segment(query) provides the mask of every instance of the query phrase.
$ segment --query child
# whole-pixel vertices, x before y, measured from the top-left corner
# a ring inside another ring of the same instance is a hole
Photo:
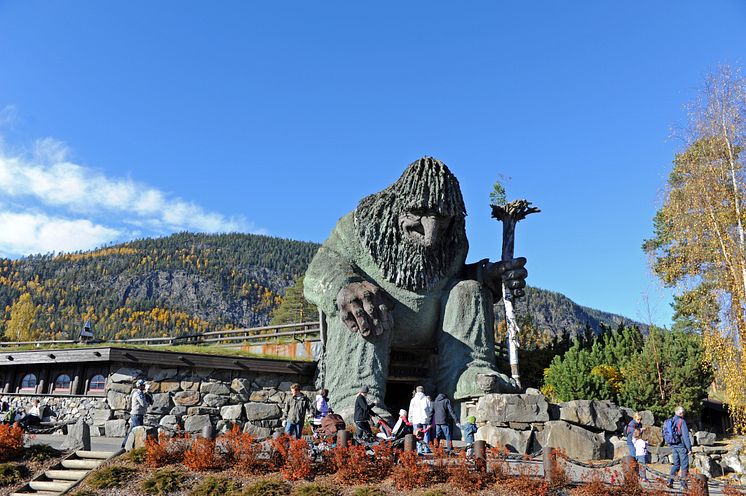
[[[641,438],[641,430],[639,427],[634,429],[632,434],[633,444],[635,448],[635,457],[638,463],[639,469],[639,473],[641,480],[648,482],[646,475],[646,468],[647,448],[648,442]]]
[[[460,427],[463,435],[463,439],[466,444],[467,451],[467,455],[471,455],[472,447],[474,443],[474,436],[477,431],[476,420],[475,416],[469,416],[466,423],[462,424]]]

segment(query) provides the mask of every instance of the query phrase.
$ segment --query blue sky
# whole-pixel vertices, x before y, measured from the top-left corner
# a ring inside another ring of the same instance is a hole
[[[743,65],[746,58],[746,4],[740,1],[570,2],[122,2],[49,2],[0,0],[0,256],[90,248],[106,243],[185,230],[259,232],[301,240],[323,241],[339,218],[361,198],[395,181],[408,163],[425,154],[441,158],[459,178],[467,205],[471,260],[499,257],[499,225],[489,217],[488,194],[499,173],[511,178],[506,184],[509,198],[526,197],[544,210],[518,226],[516,254],[529,257],[529,284],[564,293],[581,304],[660,324],[670,323],[669,295],[651,277],[640,244],[651,235],[651,224],[674,153],[682,146],[671,130],[685,122],[684,104],[694,96],[706,73],[720,63]]]

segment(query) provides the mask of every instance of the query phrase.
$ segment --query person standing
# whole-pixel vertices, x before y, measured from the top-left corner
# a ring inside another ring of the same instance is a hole
[[[683,490],[687,489],[687,482],[689,462],[689,456],[692,451],[691,441],[689,437],[689,432],[687,424],[684,419],[685,409],[681,406],[677,406],[674,417],[665,421],[663,430],[665,442],[672,448],[673,464],[670,473],[667,485],[669,488],[673,488],[673,482],[677,472],[680,470],[679,476]]]
[[[635,450],[635,458],[638,464],[640,479],[647,482],[646,471],[647,466],[646,466],[648,450],[648,443],[641,436],[642,432],[640,428],[635,428],[633,432],[633,443]]]
[[[302,430],[306,415],[310,406],[310,401],[308,397],[301,393],[299,384],[293,384],[290,389],[291,396],[286,399],[285,406],[285,433],[300,439],[302,434]]]
[[[408,418],[415,428],[425,433],[423,440],[428,445],[430,441],[429,426],[432,419],[432,406],[425,394],[423,386],[417,386],[416,388],[414,397],[411,399],[408,414],[409,412]]]
[[[456,421],[456,415],[452,407],[451,401],[444,393],[439,393],[432,405],[433,415],[433,422],[435,425],[435,433],[434,442],[439,445],[439,439],[446,439],[446,448],[448,452],[452,451],[451,423]]]
[[[375,404],[368,404],[367,399],[367,395],[370,389],[366,386],[362,386],[359,390],[355,401],[354,416],[354,421],[356,429],[355,436],[359,441],[368,441],[374,438],[370,424],[370,416],[372,412],[372,409]]]
[[[145,381],[140,379],[135,382],[135,388],[131,391],[130,402],[131,406],[130,411],[130,425],[127,433],[123,440],[121,447],[125,448],[126,443],[129,436],[135,427],[142,426],[144,422],[144,417],[150,404],[152,404],[152,396],[146,393],[147,386]]]
[[[636,457],[636,452],[635,447],[633,441],[633,436],[634,430],[638,428],[642,431],[643,428],[642,423],[642,416],[640,412],[635,412],[632,418],[625,428],[625,431],[629,453],[629,456]]]

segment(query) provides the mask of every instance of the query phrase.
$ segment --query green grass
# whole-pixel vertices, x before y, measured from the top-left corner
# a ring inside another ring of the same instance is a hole
[[[339,496],[340,491],[331,487],[322,485],[315,483],[311,483],[295,487],[292,492],[292,496]]]
[[[277,479],[265,479],[256,482],[246,487],[240,494],[240,496],[288,496],[290,493],[291,486],[284,481]]]
[[[119,348],[136,349],[154,351],[161,351],[233,356],[249,358],[260,358],[282,360],[288,360],[288,357],[269,354],[254,353],[235,348],[212,345],[202,345],[196,344],[186,345],[168,345],[160,346],[117,343],[107,343],[105,342],[92,345],[71,344],[65,345],[52,345],[41,347],[34,345],[29,345],[5,347],[0,348],[0,352],[15,351],[36,351],[57,349],[98,348]],[[313,361],[309,358],[295,357],[291,360],[298,361]]]
[[[151,494],[161,496],[180,490],[187,478],[185,474],[177,469],[170,467],[165,467],[157,470],[142,483],[142,490],[147,494]]]
[[[188,496],[228,496],[233,495],[239,492],[241,488],[240,482],[228,478],[211,476],[204,479],[191,490]]]
[[[123,466],[114,465],[95,471],[87,481],[89,485],[95,489],[102,489],[119,486],[133,476],[137,471],[136,469]]]
[[[28,470],[25,466],[12,463],[4,463],[0,465],[0,487],[16,484],[22,481],[25,476],[28,475]]]

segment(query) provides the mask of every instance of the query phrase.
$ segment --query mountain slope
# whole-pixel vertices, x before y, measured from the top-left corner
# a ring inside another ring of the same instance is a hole
[[[0,329],[7,339],[22,340],[75,338],[85,320],[91,319],[97,338],[116,338],[164,336],[230,328],[268,325],[271,311],[281,302],[285,289],[304,272],[319,244],[248,234],[214,235],[181,233],[162,238],[137,240],[92,251],[58,255],[38,255],[16,260],[0,259],[0,309],[4,309]],[[615,328],[625,318],[576,305],[561,294],[530,287],[517,311],[530,311],[538,328],[551,330],[554,334],[582,332],[587,324],[597,332],[602,322]],[[30,316],[32,323],[30,332],[17,323],[24,320],[13,316]],[[33,304],[23,305],[22,294],[28,294]]]

